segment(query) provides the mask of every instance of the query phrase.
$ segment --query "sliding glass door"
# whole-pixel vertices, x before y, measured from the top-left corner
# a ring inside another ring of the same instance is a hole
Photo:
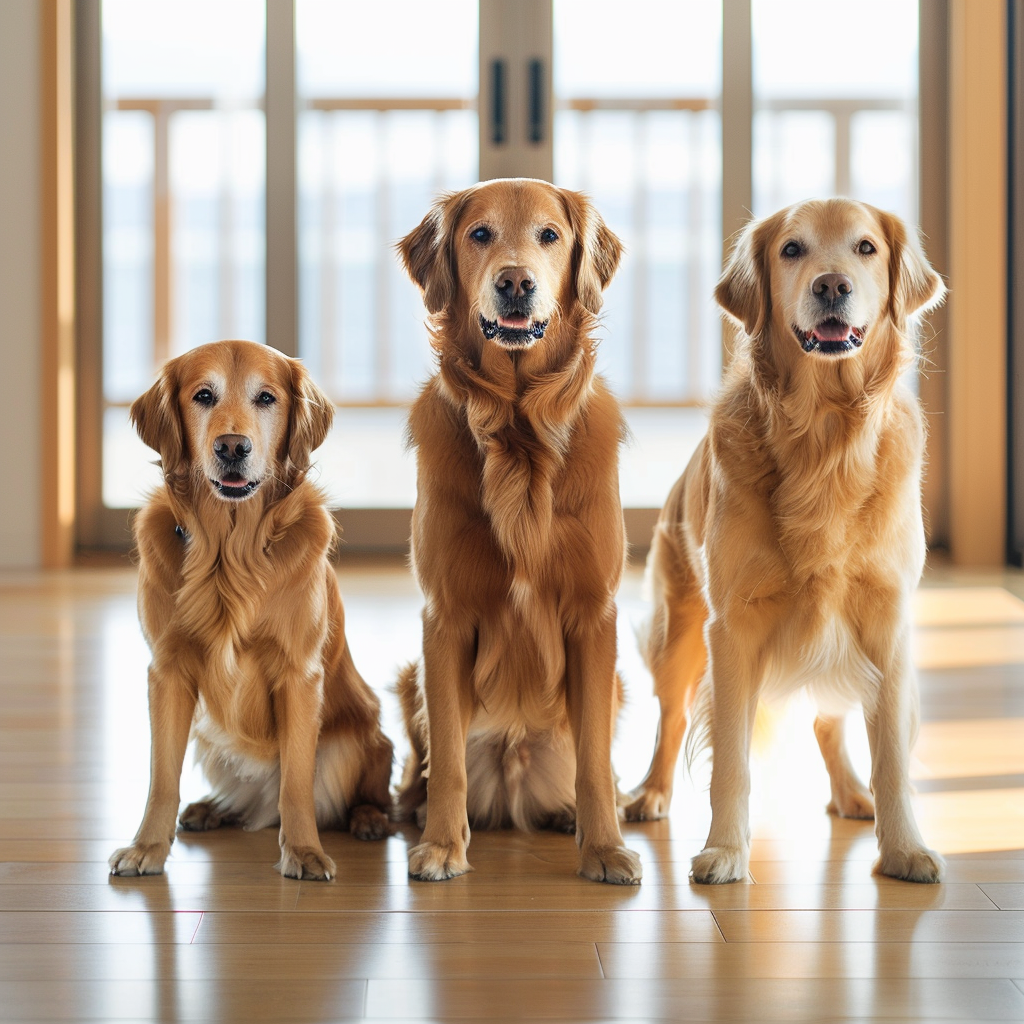
[[[127,408],[167,357],[219,337],[249,337],[301,356],[338,408],[336,427],[318,456],[322,479],[354,545],[402,546],[415,493],[414,467],[401,442],[406,408],[432,366],[421,303],[394,256],[394,242],[416,225],[437,193],[501,174],[539,176],[588,193],[626,246],[626,257],[606,296],[600,367],[624,403],[635,442],[623,458],[622,493],[638,542],[705,427],[703,408],[721,376],[724,338],[712,296],[727,236],[744,217],[811,194],[851,193],[916,219],[917,1],[886,0],[887,38],[856,52],[885,52],[872,74],[813,74],[801,54],[827,52],[833,37],[809,0],[548,0],[395,0],[375,5],[346,0],[263,0],[81,0],[83,40],[95,32],[103,79],[80,67],[80,87],[96,101],[95,189],[102,189],[102,229],[93,237],[102,307],[82,362],[100,361],[102,375],[83,374],[84,446],[97,450],[95,481],[83,487],[82,543],[109,547],[126,543],[125,513],[159,477],[127,421]],[[293,278],[292,304],[275,296]]]

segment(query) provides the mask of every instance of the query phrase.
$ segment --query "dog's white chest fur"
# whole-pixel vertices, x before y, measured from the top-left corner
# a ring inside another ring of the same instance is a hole
[[[806,688],[812,695],[820,710],[827,714],[841,714],[858,705],[871,708],[881,679],[880,671],[867,655],[846,621],[838,614],[830,614],[808,631],[797,613],[784,622],[767,649],[763,667],[763,695],[768,699],[785,696],[799,688]]]

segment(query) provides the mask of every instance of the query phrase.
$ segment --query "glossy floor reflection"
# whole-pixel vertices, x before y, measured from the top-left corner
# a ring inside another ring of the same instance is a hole
[[[228,831],[179,838],[162,878],[110,879],[105,857],[133,836],[148,786],[147,651],[135,620],[135,571],[126,567],[0,576],[0,1021],[654,1020],[737,1021],[1024,1020],[1024,577],[931,572],[917,602],[916,652],[922,671],[923,724],[913,763],[918,817],[927,840],[948,856],[948,881],[940,886],[917,886],[871,876],[876,844],[870,825],[827,818],[828,785],[811,732],[812,709],[799,700],[769,713],[757,752],[752,800],[753,855],[748,883],[703,888],[688,881],[689,859],[703,844],[709,821],[706,765],[691,779],[680,769],[671,820],[623,829],[644,860],[644,885],[621,890],[577,879],[573,839],[554,834],[476,833],[469,850],[474,873],[446,883],[409,883],[405,852],[417,833],[405,828],[380,845],[327,833],[324,846],[340,866],[335,884],[286,881],[274,872],[277,833]],[[351,645],[359,668],[384,699],[386,731],[403,745],[391,684],[397,665],[417,654],[420,598],[403,565],[346,558],[340,569]],[[630,694],[615,746],[616,767],[626,787],[643,776],[653,742],[657,709],[632,636],[644,613],[639,572],[629,573],[621,597],[621,667]],[[855,761],[867,773],[864,729],[851,722]],[[203,781],[189,769],[183,783],[184,800],[203,794]]]

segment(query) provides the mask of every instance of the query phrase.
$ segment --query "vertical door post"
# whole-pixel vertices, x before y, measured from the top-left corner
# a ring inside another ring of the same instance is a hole
[[[552,139],[554,95],[552,73],[553,27],[553,0],[480,0],[480,62],[478,107],[480,119],[480,180],[502,177],[532,177],[550,181],[553,177],[553,148]]]
[[[266,312],[266,342],[289,356],[298,356],[298,253],[297,230],[297,111],[295,13],[295,0],[268,0],[266,7],[266,71],[265,94],[266,154],[265,290]]]

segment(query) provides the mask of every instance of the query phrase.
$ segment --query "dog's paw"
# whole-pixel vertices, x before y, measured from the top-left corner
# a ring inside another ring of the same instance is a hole
[[[874,801],[869,791],[862,786],[855,789],[849,789],[842,792],[836,792],[826,808],[827,812],[838,817],[850,819],[869,820],[874,818],[875,812]]]
[[[188,831],[204,831],[219,828],[224,822],[224,816],[213,801],[205,800],[189,804],[182,812],[179,817],[179,825],[181,829]]]
[[[691,859],[692,875],[695,882],[703,884],[719,884],[740,881],[748,876],[749,851],[736,847],[709,847]]]
[[[163,873],[164,865],[170,850],[170,843],[165,842],[143,844],[137,843],[129,847],[117,849],[108,860],[111,875],[120,876],[158,875]]]
[[[472,870],[466,858],[465,847],[461,844],[442,845],[423,841],[409,851],[409,875],[414,878],[429,881],[445,880],[465,873]]]
[[[636,822],[663,819],[668,815],[671,799],[671,794],[658,789],[639,788],[630,794],[631,802],[627,803],[624,809],[625,819],[632,822]]]
[[[623,846],[586,847],[581,850],[578,874],[593,881],[624,885],[638,885],[642,878],[642,868],[639,854]]]
[[[937,852],[922,847],[882,852],[872,869],[876,873],[903,880],[921,883],[936,883],[942,881],[945,869],[945,862]]]
[[[377,807],[369,805],[360,805],[353,808],[350,814],[349,829],[352,835],[357,839],[369,841],[386,838],[390,833],[389,819],[386,813]]]
[[[281,850],[281,857],[276,867],[284,877],[299,879],[329,881],[336,876],[335,862],[318,847],[294,847],[286,844]]]

